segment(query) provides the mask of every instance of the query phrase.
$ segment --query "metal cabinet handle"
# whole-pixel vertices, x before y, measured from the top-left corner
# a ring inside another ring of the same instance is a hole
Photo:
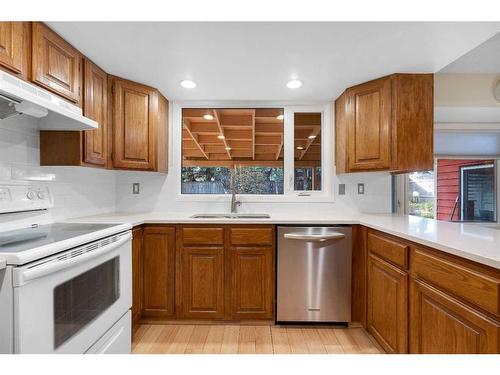
[[[288,239],[301,240],[315,242],[323,242],[328,240],[345,238],[345,235],[343,233],[335,232],[330,232],[326,234],[308,234],[292,233],[288,233],[284,234],[284,238]]]

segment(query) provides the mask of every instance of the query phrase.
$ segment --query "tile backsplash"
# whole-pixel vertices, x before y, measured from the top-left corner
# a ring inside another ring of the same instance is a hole
[[[0,121],[0,181],[22,181],[37,180],[37,183],[48,184],[52,191],[54,198],[54,207],[51,211],[52,216],[56,221],[71,217],[81,216],[112,212],[116,210],[115,198],[116,184],[116,171],[79,167],[40,167],[39,132],[35,118],[22,115],[5,119]]]

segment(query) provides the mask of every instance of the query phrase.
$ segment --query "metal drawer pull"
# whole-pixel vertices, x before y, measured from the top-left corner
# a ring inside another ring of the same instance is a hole
[[[288,239],[301,240],[315,242],[323,242],[328,240],[345,238],[345,235],[343,233],[335,232],[329,232],[331,233],[323,234],[308,234],[288,233],[284,234],[284,238]]]

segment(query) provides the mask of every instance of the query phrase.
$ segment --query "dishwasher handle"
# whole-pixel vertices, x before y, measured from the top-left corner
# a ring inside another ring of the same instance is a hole
[[[309,242],[322,242],[335,239],[341,239],[345,238],[345,234],[338,232],[330,232],[323,234],[314,234],[292,233],[285,233],[284,238],[288,239],[308,241]]]

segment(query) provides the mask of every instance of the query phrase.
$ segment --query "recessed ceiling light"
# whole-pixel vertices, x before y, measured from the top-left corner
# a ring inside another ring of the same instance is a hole
[[[225,151],[226,149],[227,151],[231,150],[231,147],[225,147]]]
[[[184,80],[180,82],[180,85],[185,88],[192,89],[190,88],[195,88],[197,85],[194,81],[188,80]]]
[[[217,138],[220,139],[225,139],[225,136],[223,135],[218,135]]]
[[[305,149],[301,146],[300,146],[295,147],[299,150],[302,150]]]
[[[209,114],[206,114],[203,116],[205,120],[213,120],[214,118],[213,116]]]
[[[295,89],[299,88],[303,85],[302,81],[294,79],[295,80],[291,80],[287,83],[287,87],[291,89]]]
[[[307,137],[310,139],[315,139],[316,137],[316,135],[311,135]]]
[[[278,120],[283,120],[284,119],[284,115],[282,114],[279,115],[275,118]]]

